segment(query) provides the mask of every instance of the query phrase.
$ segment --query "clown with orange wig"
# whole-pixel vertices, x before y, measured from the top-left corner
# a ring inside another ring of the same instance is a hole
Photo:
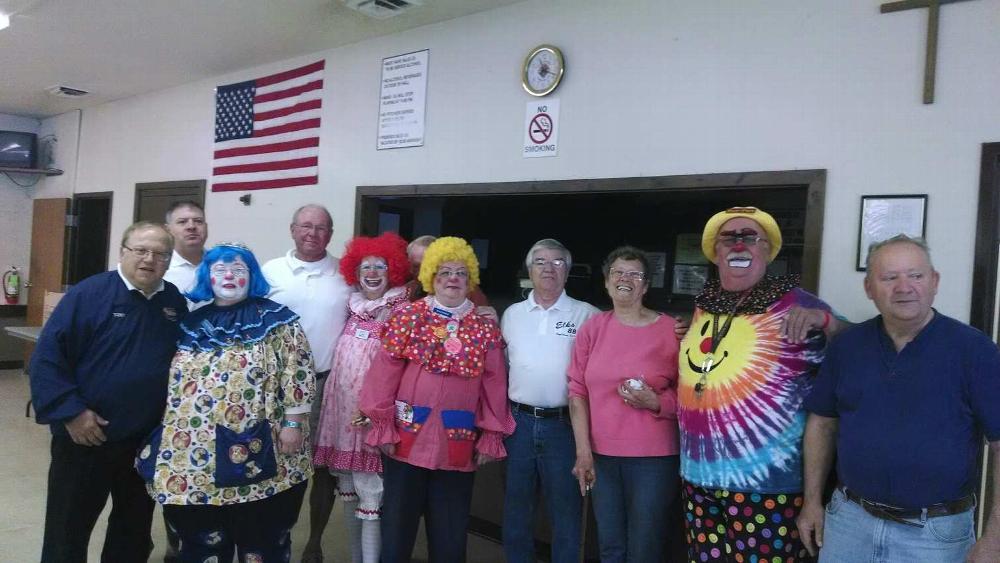
[[[314,465],[327,468],[338,477],[338,492],[342,499],[355,561],[378,562],[380,540],[379,521],[382,497],[382,464],[377,450],[364,445],[367,430],[358,414],[358,397],[366,374],[376,353],[380,349],[382,333],[392,313],[408,304],[407,292],[404,286],[409,272],[405,241],[394,233],[385,233],[377,237],[356,237],[349,242],[340,263],[340,272],[348,284],[356,288],[349,301],[349,317],[335,350],[330,377],[332,381],[325,388],[318,439],[314,454]]]

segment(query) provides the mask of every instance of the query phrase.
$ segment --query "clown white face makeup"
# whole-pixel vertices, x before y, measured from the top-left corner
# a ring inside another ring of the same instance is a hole
[[[360,290],[366,299],[371,300],[380,298],[388,289],[388,269],[387,262],[379,256],[365,256],[362,260],[359,266],[358,277]]]
[[[716,257],[722,288],[727,291],[743,291],[751,288],[761,280],[766,272],[771,247],[763,228],[756,221],[743,217],[737,217],[726,222],[721,227],[715,243]]]
[[[231,262],[218,261],[212,264],[209,270],[212,289],[215,296],[215,304],[223,306],[235,304],[246,299],[249,289],[249,271],[244,261],[240,257]]]

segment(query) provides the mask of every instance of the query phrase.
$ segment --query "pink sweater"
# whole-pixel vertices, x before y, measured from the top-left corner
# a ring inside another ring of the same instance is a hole
[[[593,316],[583,325],[576,338],[568,372],[570,397],[580,397],[589,400],[590,432],[593,452],[603,455],[633,457],[677,455],[679,451],[677,421],[678,340],[674,332],[675,320],[663,314],[652,324],[642,327],[632,327],[621,324],[610,311]],[[643,379],[660,396],[660,414],[626,405],[617,390],[624,380],[635,377]]]

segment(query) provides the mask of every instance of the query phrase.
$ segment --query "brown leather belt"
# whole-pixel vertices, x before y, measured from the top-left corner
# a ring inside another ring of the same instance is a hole
[[[537,418],[553,418],[557,417],[568,418],[569,412],[567,407],[556,407],[550,408],[533,406],[510,401],[512,411],[527,413]]]
[[[857,494],[844,486],[839,486],[841,490],[847,499],[859,505],[867,512],[876,517],[909,525],[921,526],[908,520],[921,518],[925,513],[928,518],[952,515],[964,512],[976,505],[976,496],[972,493],[954,501],[934,504],[921,509],[909,509],[885,504],[867,499]]]

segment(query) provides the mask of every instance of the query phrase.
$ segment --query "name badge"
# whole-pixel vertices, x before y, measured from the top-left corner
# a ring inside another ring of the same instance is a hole
[[[431,311],[442,317],[449,318],[453,317],[452,312],[442,309],[438,307],[433,307]]]
[[[355,331],[355,337],[359,339],[365,340],[369,339],[370,335],[370,331],[365,329],[357,328]]]
[[[396,418],[404,422],[409,423],[413,422],[413,407],[406,402],[397,400],[395,401],[396,411]]]

